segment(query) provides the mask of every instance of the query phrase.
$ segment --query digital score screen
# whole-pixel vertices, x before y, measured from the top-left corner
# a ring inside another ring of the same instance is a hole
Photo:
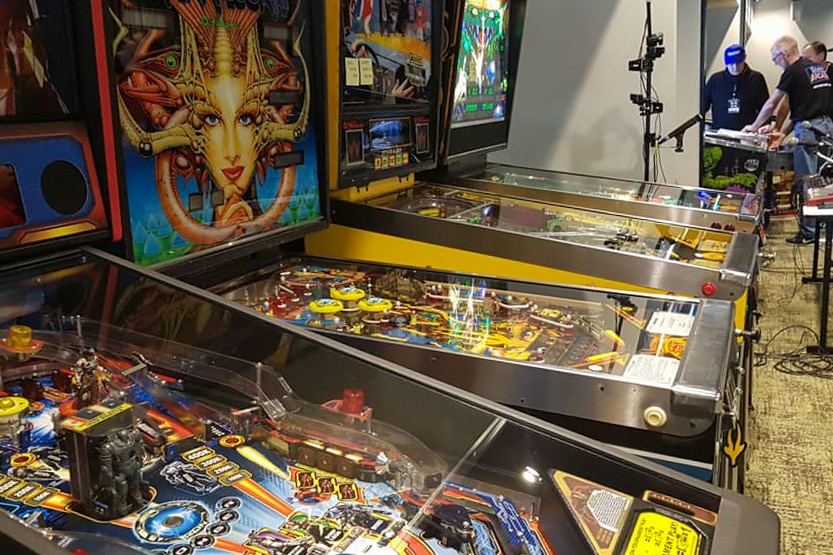
[[[505,115],[508,72],[508,41],[507,36],[509,11],[508,6],[510,0],[467,0],[463,17],[462,28],[457,66],[451,127],[460,127],[504,120]]]

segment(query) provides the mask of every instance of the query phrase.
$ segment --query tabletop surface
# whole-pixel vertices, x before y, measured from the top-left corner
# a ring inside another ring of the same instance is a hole
[[[813,217],[826,218],[833,218],[833,207],[824,207],[824,208],[816,206],[806,206],[803,208],[805,216]]]

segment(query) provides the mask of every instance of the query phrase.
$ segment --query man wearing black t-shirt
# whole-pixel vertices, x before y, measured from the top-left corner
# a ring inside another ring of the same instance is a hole
[[[808,121],[810,125],[828,132],[833,131],[833,122],[829,114],[833,92],[833,81],[824,66],[802,59],[795,39],[786,36],[777,40],[771,48],[772,62],[784,70],[776,88],[764,105],[755,121],[742,129],[746,131],[768,133],[773,131],[770,126],[762,127],[769,119],[781,99],[788,94],[791,118],[789,122],[780,132],[776,131],[773,146],[777,146],[786,134],[795,128],[795,136],[798,141],[815,139],[813,132],[803,127],[802,123]],[[817,149],[798,145],[794,149],[794,173],[797,181],[816,172],[818,166]],[[807,244],[812,242],[815,234],[815,224],[814,219],[802,216],[799,230],[796,236],[787,240],[790,244]]]
[[[708,79],[705,89],[702,113],[705,114],[710,108],[712,112],[712,127],[716,129],[724,129],[739,130],[753,121],[769,96],[768,88],[764,77],[761,73],[751,69],[745,62],[747,53],[742,45],[736,44],[727,48],[724,53],[725,70],[714,74]]]
[[[826,45],[820,41],[812,41],[803,48],[801,54],[803,58],[812,63],[826,67],[828,74],[833,81],[833,64],[827,60],[828,50]],[[833,94],[830,94],[831,107],[828,110],[828,115],[833,116]]]

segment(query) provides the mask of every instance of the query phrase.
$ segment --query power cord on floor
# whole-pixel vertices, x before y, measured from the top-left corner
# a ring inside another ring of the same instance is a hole
[[[818,377],[828,379],[833,379],[833,355],[808,353],[806,349],[809,344],[819,345],[819,337],[813,329],[804,325],[791,325],[778,330],[763,346],[760,352],[756,352],[754,366],[759,367],[764,366],[773,361],[773,369],[784,374]],[[769,348],[772,342],[782,334],[792,330],[803,330],[795,349],[781,353],[770,353]],[[812,343],[805,343],[808,339],[812,339]]]
[[[767,294],[767,304],[774,306],[787,306],[791,305],[794,299],[798,294],[803,284],[802,278],[806,273],[798,245],[794,245],[792,253],[792,265],[787,267],[762,267],[761,272],[771,274],[789,274],[792,278],[792,284],[784,283],[779,292],[783,292],[788,287],[792,287],[788,294],[775,297]]]
[[[793,264],[791,268],[781,267],[777,268],[769,267],[763,267],[760,271],[770,273],[788,273],[792,274],[793,280],[793,287],[791,292],[787,295],[771,299],[772,306],[781,306],[790,305],[800,290],[803,284],[802,277],[809,273],[809,269],[805,264],[802,255],[803,245],[795,244],[792,249],[792,260]],[[795,215],[796,224],[800,230],[801,221],[799,216]]]

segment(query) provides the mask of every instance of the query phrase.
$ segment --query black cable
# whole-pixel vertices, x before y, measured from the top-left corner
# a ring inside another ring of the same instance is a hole
[[[646,15],[643,26],[643,33],[639,42],[638,59],[642,62],[648,30],[649,15]],[[639,73],[640,84],[639,91],[639,95],[646,97],[649,102],[650,100],[650,93],[647,89],[647,85],[644,72],[640,70]],[[640,121],[642,132],[643,141],[644,143],[644,138],[648,131],[645,118],[640,117]]]
[[[833,379],[833,356],[825,353],[810,353],[805,349],[811,343],[804,343],[808,339],[812,339],[812,345],[819,345],[819,339],[817,333],[810,327],[803,325],[791,325],[778,330],[763,346],[761,352],[755,352],[755,358],[754,367],[762,367],[774,361],[772,368],[778,372],[791,375],[817,377],[827,379]],[[780,353],[769,353],[770,344],[778,337],[789,330],[802,330],[803,332],[794,349]]]
[[[792,252],[792,262],[791,266],[779,267],[766,266],[761,268],[761,272],[766,272],[772,274],[791,274],[793,281],[791,293],[776,298],[770,295],[766,295],[763,302],[777,307],[788,306],[791,304],[803,285],[802,276],[806,275],[806,271],[803,265],[801,258],[800,245],[794,245]],[[790,284],[784,283],[785,288]],[[784,287],[780,288],[782,292]]]
[[[667,182],[667,177],[664,168],[664,166],[661,155],[661,147],[657,145],[654,149],[654,177],[653,181],[655,182],[659,181],[658,176],[662,175],[662,182]],[[662,112],[655,113],[656,119],[656,135],[661,138],[662,134]],[[658,91],[655,86],[652,85],[653,93],[656,97],[657,104],[662,102]]]

